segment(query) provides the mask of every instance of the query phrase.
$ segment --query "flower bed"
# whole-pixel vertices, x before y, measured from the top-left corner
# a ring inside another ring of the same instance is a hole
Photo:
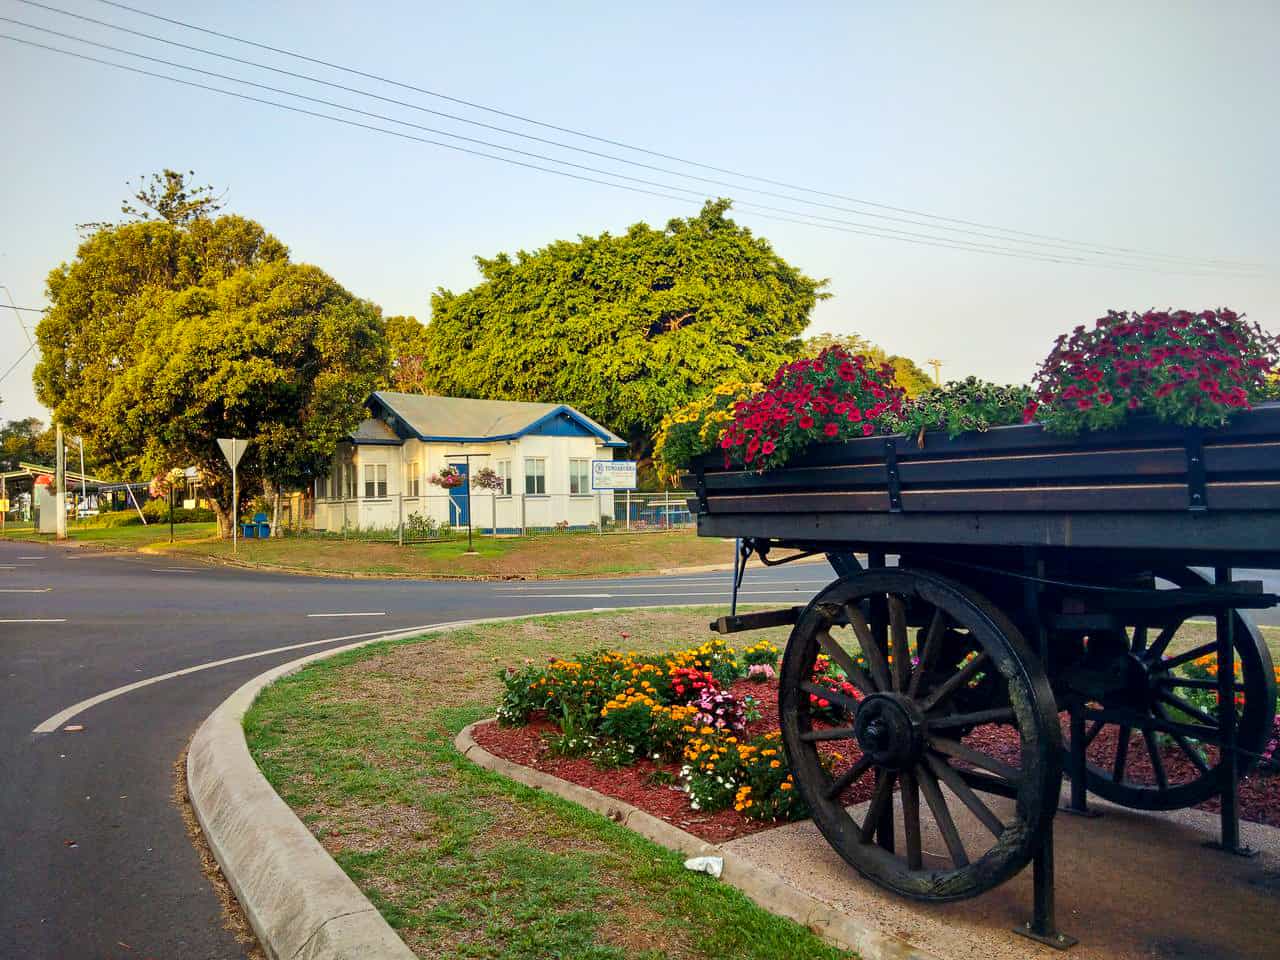
[[[489,752],[626,801],[709,842],[720,842],[807,815],[787,765],[777,726],[777,648],[765,641],[738,652],[718,638],[698,647],[659,656],[607,651],[501,673],[506,689],[498,714],[500,723],[478,728],[474,737]],[[1280,827],[1280,742],[1273,737],[1261,769],[1240,783],[1241,816]],[[964,741],[1017,764],[1018,734],[1008,726],[987,725],[971,730]],[[833,777],[850,768],[862,755],[853,741],[820,742],[819,751]],[[1159,752],[1171,783],[1194,778],[1196,771],[1175,744],[1161,741]],[[818,684],[856,699],[858,695],[841,670],[824,657],[818,658],[813,679]],[[1117,744],[1114,730],[1107,729],[1089,747],[1090,762],[1106,767],[1113,761]],[[1135,747],[1125,774],[1131,783],[1155,784],[1155,773],[1146,757]],[[818,725],[846,725],[849,719],[830,701],[810,695]],[[844,804],[869,800],[874,779],[864,776],[841,795]],[[1212,658],[1202,658],[1181,668],[1191,679],[1212,677]],[[1197,690],[1202,710],[1216,710],[1215,693]],[[1212,747],[1206,749],[1206,760],[1214,762]],[[1216,810],[1216,799],[1201,806]]]

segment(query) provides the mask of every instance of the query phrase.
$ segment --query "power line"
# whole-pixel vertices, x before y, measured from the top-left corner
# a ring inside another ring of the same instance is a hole
[[[960,234],[959,238],[942,236],[935,239],[971,243],[964,237],[973,236],[1006,244],[1010,243],[1065,251],[1075,255],[1116,256],[1100,245],[1052,239],[1023,239],[935,222],[865,211],[703,176],[622,157],[476,120],[306,74],[238,57],[138,30],[32,0],[18,0],[27,5],[134,36],[246,66],[271,72],[463,123],[532,141],[686,179],[849,214],[867,220],[881,220]],[[0,17],[4,21],[106,50],[281,93],[278,88],[150,56],[21,21]],[[1210,260],[1136,251],[1125,255],[1130,259],[1161,261],[1215,271],[1252,273],[1253,267],[1246,263],[1227,260]],[[512,148],[427,127],[419,127],[426,131],[500,149],[523,153]],[[363,112],[343,105],[283,90],[288,95],[355,112]],[[582,169],[644,183],[652,182],[586,166]],[[868,224],[828,217],[831,222],[884,229],[875,223]],[[389,116],[369,113],[372,117],[409,126],[416,126]],[[525,153],[536,158],[576,166],[568,161]],[[817,214],[801,211],[784,211],[795,215],[822,218]],[[697,192],[671,185],[663,185],[668,189]],[[760,205],[761,209],[778,211],[776,207]],[[907,236],[918,237],[922,235],[905,232]],[[156,15],[156,19],[177,23]]]
[[[750,174],[666,153],[535,119],[529,116],[504,110],[332,62],[158,14],[112,0],[97,0],[105,5],[176,26],[376,81],[485,112],[589,140],[723,174],[882,210],[922,217],[960,226],[992,230],[1018,237],[1089,247],[1116,253],[1200,263],[1234,264],[1254,268],[1263,264],[1226,258],[1192,258],[1129,247],[1078,241],[1052,235],[1019,230],[982,222],[934,214],[910,208],[881,203]],[[53,10],[57,9],[29,0],[19,1]]]
[[[615,177],[645,186],[685,193],[697,197],[703,196],[702,191],[637,177],[445,131],[352,106],[213,71],[143,54],[6,17],[0,17],[0,21],[51,34],[83,44],[170,67],[188,71],[280,94],[477,145],[605,176]],[[1048,262],[1090,265],[1095,262],[1074,251],[1031,251],[966,240],[877,226],[866,235],[884,239],[908,239],[922,241],[940,241],[954,248],[983,253],[998,253],[1040,258]],[[790,217],[799,217],[867,230],[866,225],[846,220],[743,200],[742,207]],[[791,219],[783,221],[814,226],[824,225],[806,220]],[[1152,264],[1126,264],[1136,269],[1149,270],[1156,269]],[[107,61],[97,61],[107,65],[124,66]],[[147,73],[160,78],[175,79],[164,75]],[[50,51],[71,53],[49,46]],[[1178,273],[1194,273],[1182,267]],[[210,87],[215,92],[230,92]]]
[[[15,311],[22,312],[42,313],[47,311],[48,308],[39,308],[21,307],[10,304],[0,304],[0,308],[10,309]]]
[[[506,163],[563,177],[681,202],[690,198],[568,172],[381,127],[333,115],[118,63],[6,34],[0,34],[0,38],[39,49],[137,74],[301,114]],[[1014,251],[971,242],[898,231],[885,232],[840,225],[843,221],[825,223],[799,218],[814,217],[818,220],[835,219],[783,210],[795,216],[783,216],[770,213],[756,213],[762,218],[875,238],[1046,263],[1070,264],[1183,275],[1218,275],[1185,270],[1162,270],[1150,265],[1090,260],[1077,256],[1029,251]],[[492,144],[495,148],[646,184],[653,182],[522,151]],[[273,87],[265,87],[273,91],[410,126],[418,125],[314,98]],[[681,187],[657,183],[661,189],[698,193]],[[739,206],[769,210],[779,209],[743,201]],[[260,87],[264,85],[228,77],[232,81]],[[454,134],[443,135],[485,144]]]
[[[0,382],[3,382],[22,362],[35,348],[34,343],[24,351],[10,367],[6,369],[4,373],[0,375]]]

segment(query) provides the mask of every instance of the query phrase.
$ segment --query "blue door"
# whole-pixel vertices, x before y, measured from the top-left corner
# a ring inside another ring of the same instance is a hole
[[[451,523],[456,526],[469,525],[468,494],[469,483],[468,466],[465,462],[454,465],[462,476],[464,481],[461,485],[450,490],[451,506],[450,515]]]

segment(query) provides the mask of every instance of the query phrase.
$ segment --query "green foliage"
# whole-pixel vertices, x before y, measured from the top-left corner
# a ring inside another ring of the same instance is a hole
[[[793,355],[824,284],[805,275],[776,254],[768,242],[728,219],[729,200],[708,202],[697,217],[671,220],[663,230],[639,222],[621,236],[604,235],[554,242],[535,252],[476,259],[484,280],[461,295],[441,289],[433,297],[425,348],[428,379],[437,392],[453,396],[567,402],[627,438],[637,453],[644,453],[663,415],[731,378],[753,380]]]
[[[1025,386],[993,384],[971,376],[962,381],[952,381],[908,401],[901,414],[895,417],[891,428],[915,438],[924,430],[946,430],[951,438],[970,431],[984,432],[991,427],[1022,423],[1025,406],[1031,397],[1031,390]]]
[[[8,471],[17,469],[20,461],[52,466],[55,458],[55,437],[53,427],[45,428],[38,418],[30,417],[19,420],[9,421],[0,426],[0,470]]]
[[[428,378],[426,359],[428,354],[427,329],[413,316],[390,316],[385,319],[390,364],[388,384],[392,390],[415,394],[428,394],[432,392]]]
[[[337,442],[360,421],[362,400],[386,378],[386,339],[378,308],[354,297],[317,267],[290,263],[287,249],[258,224],[238,216],[185,215],[174,206],[175,223],[165,219],[101,228],[81,243],[75,260],[50,272],[47,294],[54,305],[37,327],[42,357],[34,376],[38,397],[69,430],[85,435],[87,447],[99,452],[106,473],[132,478],[154,474],[175,464],[199,466],[205,491],[224,516],[229,514],[230,472],[214,440],[219,437],[246,437],[253,443],[240,465],[240,490],[260,488],[263,478],[283,487],[303,485],[326,465]]]
[[[173,518],[175,523],[209,522],[215,519],[213,511],[205,508],[185,508],[175,504],[173,511]],[[158,523],[167,524],[169,520],[169,503],[166,498],[151,499],[142,505],[142,511],[149,523]],[[138,523],[137,513],[131,509],[131,515]]]

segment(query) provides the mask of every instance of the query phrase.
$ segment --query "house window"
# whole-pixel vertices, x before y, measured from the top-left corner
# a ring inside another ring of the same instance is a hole
[[[586,495],[591,493],[590,484],[590,462],[585,459],[569,459],[569,491],[571,495]]]
[[[357,475],[354,463],[348,460],[340,463],[340,468],[344,481],[343,487],[344,491],[343,495],[345,499],[355,499],[357,495]]]
[[[364,495],[366,499],[387,498],[387,464],[365,464],[364,469]]]
[[[495,471],[497,475],[501,480],[503,485],[498,495],[511,496],[512,492],[512,482],[511,459],[497,461],[495,465]]]
[[[544,458],[526,458],[524,462],[525,491],[526,495],[541,495],[546,493],[546,462]]]
[[[420,464],[417,460],[408,462],[406,469],[406,491],[408,497],[420,497]]]

